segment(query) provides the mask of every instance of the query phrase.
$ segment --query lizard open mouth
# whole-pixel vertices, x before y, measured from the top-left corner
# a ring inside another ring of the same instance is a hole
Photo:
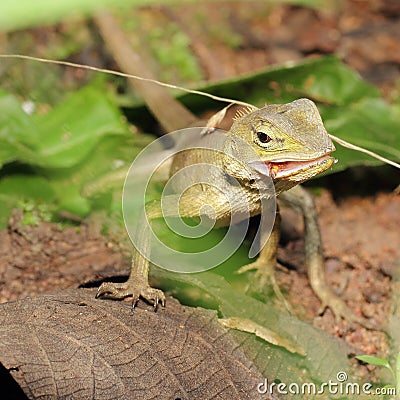
[[[253,168],[263,175],[269,176],[273,179],[280,179],[300,174],[305,171],[315,170],[315,175],[324,171],[330,167],[336,161],[329,153],[315,159],[309,160],[279,160],[263,162],[256,161],[250,163]]]

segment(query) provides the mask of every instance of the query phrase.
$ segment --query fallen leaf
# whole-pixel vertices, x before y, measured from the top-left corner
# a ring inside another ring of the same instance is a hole
[[[72,289],[0,305],[0,361],[30,399],[46,398],[103,399],[245,399],[267,398],[257,392],[257,386],[264,378],[244,355],[229,333],[218,323],[216,312],[182,306],[172,298],[168,298],[168,307],[159,309],[156,314],[143,304],[132,313],[129,303],[95,300],[93,290],[83,289]]]

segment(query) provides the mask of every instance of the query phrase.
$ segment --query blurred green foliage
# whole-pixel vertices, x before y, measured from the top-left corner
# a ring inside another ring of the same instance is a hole
[[[55,212],[66,211],[82,216],[86,215],[99,204],[81,196],[81,191],[84,184],[109,171],[129,164],[141,148],[152,139],[145,135],[133,136],[119,109],[113,104],[105,91],[95,86],[89,86],[81,90],[72,93],[61,103],[46,114],[29,116],[25,113],[15,97],[5,92],[0,93],[0,166],[6,166],[6,170],[0,170],[0,195],[3,201],[3,206],[0,211],[0,223],[4,227],[11,209],[16,205],[15,199],[33,200],[53,204]],[[111,208],[111,194],[103,196],[102,208]]]
[[[12,74],[17,89],[13,91],[9,81],[0,96],[0,227],[5,227],[12,208],[18,207],[24,211],[24,223],[37,224],[64,211],[83,217],[100,210],[106,214],[118,212],[120,220],[122,181],[112,183],[106,192],[103,188],[87,192],[88,185],[111,176],[110,172],[126,169],[134,158],[155,136],[138,134],[135,127],[144,118],[150,118],[148,111],[137,99],[129,101],[130,125],[119,107],[121,99],[103,78],[94,78],[82,89],[73,88],[69,94],[59,93],[63,89],[58,67],[25,62],[25,74]],[[302,97],[311,98],[317,103],[327,128],[332,134],[396,160],[400,160],[400,108],[385,102],[376,88],[367,83],[335,57],[322,57],[303,62],[277,66],[249,75],[203,86],[200,90],[258,105],[286,102]],[[248,334],[240,334],[242,345],[261,370],[286,382],[323,382],[335,377],[338,371],[350,368],[345,347],[336,340],[293,317],[285,315],[272,304],[265,304],[238,292],[220,276],[210,273],[191,275],[178,275],[155,270],[156,277],[179,296],[183,296],[185,285],[197,288],[203,295],[192,304],[199,305],[206,298],[213,302],[223,316],[244,316],[298,341],[306,351],[307,357],[289,353],[284,349],[266,344]],[[42,0],[38,2],[0,3],[0,25],[4,30],[18,28],[61,19],[67,10],[91,12],[99,5],[111,2],[99,1],[80,2]],[[165,81],[178,70],[184,79],[196,81],[202,76],[189,50],[188,38],[173,25],[166,29],[155,29],[149,39],[151,48],[161,64],[167,67]],[[337,146],[335,156],[339,161],[330,172],[335,172],[355,165],[381,165],[379,161],[360,153]],[[205,110],[222,108],[222,104],[203,97],[186,94],[178,96],[180,100],[199,116]],[[248,261],[246,242],[234,256],[216,272],[225,275]],[[84,40],[75,42],[73,38],[60,47],[53,47],[50,53],[57,57],[65,57],[83,46]],[[160,238],[172,239],[176,248],[185,248],[185,242],[161,226]],[[18,76],[27,81],[33,91],[24,93],[25,82],[18,82]],[[124,0],[119,3],[141,5],[149,2]],[[223,232],[210,235],[212,242],[223,236]],[[156,185],[150,188],[156,196],[162,189]],[[230,282],[240,288],[237,279],[232,278]],[[34,113],[24,111],[30,103]],[[235,46],[240,44],[234,39],[229,45]]]

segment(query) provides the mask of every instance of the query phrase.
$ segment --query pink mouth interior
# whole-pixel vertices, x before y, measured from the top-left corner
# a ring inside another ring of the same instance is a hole
[[[313,160],[301,161],[278,161],[274,162],[254,163],[253,166],[261,173],[265,175],[269,176],[274,179],[286,176],[303,170],[308,167],[322,163],[324,163],[331,158],[330,153]]]

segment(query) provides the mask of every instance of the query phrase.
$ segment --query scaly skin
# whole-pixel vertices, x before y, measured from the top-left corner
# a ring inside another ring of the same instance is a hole
[[[222,192],[209,185],[195,184],[181,196],[179,204],[180,217],[191,217],[200,216],[201,205],[208,204],[213,208],[220,226],[228,224],[233,213],[237,216],[249,209],[251,216],[261,213],[260,194],[254,182],[259,182],[265,174],[273,178],[276,195],[284,192],[326,170],[333,164],[334,160],[330,155],[334,147],[327,133],[314,103],[306,99],[301,99],[288,104],[278,105],[270,105],[247,114],[236,120],[228,133],[234,144],[236,138],[245,141],[259,156],[262,164],[242,163],[222,153],[201,149],[187,150],[183,153],[178,153],[173,160],[171,168],[171,175],[185,167],[199,162],[217,166],[224,172],[212,178],[217,181]],[[150,287],[148,283],[148,274],[149,262],[136,250],[133,256],[131,272],[128,280],[121,284],[103,283],[99,289],[97,296],[105,295],[118,299],[133,295],[134,306],[141,297],[153,303],[156,308],[158,302],[165,303],[165,297],[162,291]],[[257,268],[260,274],[272,277],[273,267],[276,262],[276,252],[279,235],[275,229],[256,263],[245,268]],[[148,225],[138,222],[140,248],[149,250]],[[176,216],[172,210],[178,199],[172,195],[162,201],[164,215]],[[161,216],[161,210],[159,202],[152,202],[146,209],[147,217],[150,221]],[[237,187],[231,184],[229,177],[234,177],[242,183],[241,193],[236,195]],[[229,208],[226,204],[226,194],[237,200]],[[243,192],[247,201],[247,205],[243,204]],[[314,284],[317,289],[322,285]],[[247,157],[243,153],[243,161]]]
[[[311,102],[302,100],[288,105],[269,106],[246,116],[233,125],[230,133],[242,137],[258,150],[261,157],[268,161],[283,159],[302,161],[311,160],[319,154],[332,150],[333,146],[326,133],[315,105]],[[324,263],[321,240],[316,211],[312,196],[300,186],[294,186],[316,175],[329,167],[333,160],[315,167],[307,167],[303,173],[285,177],[281,175],[274,178],[275,187],[280,199],[301,211],[304,219],[305,233],[305,258],[310,282],[313,289],[322,302],[322,308],[330,307],[337,318],[343,317],[351,322],[355,321],[371,328],[367,322],[357,317],[348,309],[343,301],[332,293],[324,278]],[[155,78],[142,60],[145,49],[137,46],[133,48],[115,20],[108,12],[102,12],[96,16],[96,22],[110,52],[114,55],[123,71],[134,75]],[[176,101],[164,87],[145,83],[139,86],[135,80],[130,81],[143,96],[157,119],[166,131],[172,131],[195,125],[196,117],[187,109],[176,105]],[[127,282],[120,284],[105,283],[99,288],[98,296],[108,293],[111,297],[118,298],[133,295],[134,306],[140,296],[152,302],[157,306],[158,302],[165,303],[165,296],[161,291],[151,288],[148,284],[148,262],[135,251],[133,256],[131,273]],[[242,269],[246,270],[255,268],[262,281],[271,279],[276,292],[280,294],[272,274],[276,263],[276,252],[279,239],[279,228],[277,223],[268,241],[256,262]],[[254,142],[252,136],[263,121],[268,123],[261,129],[278,135],[263,147]],[[159,215],[159,205],[153,203],[147,208],[150,219]],[[181,205],[181,212],[191,215],[196,214],[190,203],[184,201]],[[102,190],[103,182],[96,182],[86,188],[88,192]],[[289,125],[282,124],[282,119],[271,117],[271,113],[282,116],[286,114]],[[139,233],[146,245],[146,231],[144,227]],[[119,182],[114,171],[108,178],[112,181]],[[209,202],[208,192],[198,198]],[[234,165],[228,171],[235,177]],[[176,159],[175,169],[183,162]],[[220,209],[220,215],[226,216],[224,209]],[[273,126],[274,120],[280,129]],[[276,169],[270,168],[273,176]],[[124,177],[127,171],[123,171]]]

